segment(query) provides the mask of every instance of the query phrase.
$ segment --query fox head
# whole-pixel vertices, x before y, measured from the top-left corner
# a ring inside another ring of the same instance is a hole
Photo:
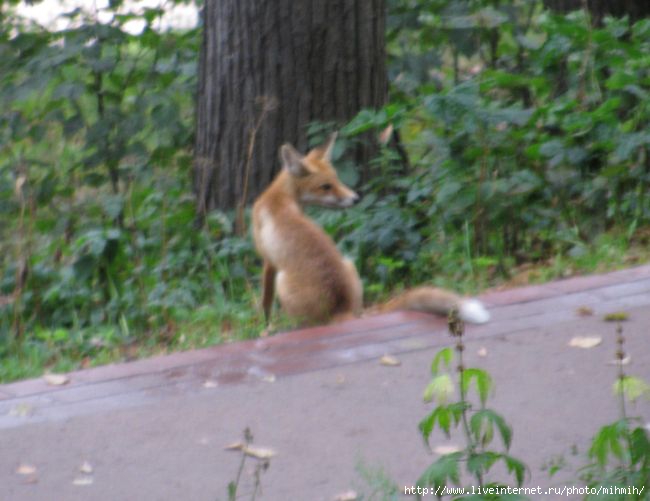
[[[283,168],[288,172],[290,181],[299,202],[306,205],[318,205],[331,208],[343,208],[350,207],[359,200],[359,196],[339,180],[335,169],[331,164],[332,152],[336,138],[336,134],[334,132],[324,144],[311,150],[305,155],[300,154],[293,146],[287,143],[280,148],[280,156]]]

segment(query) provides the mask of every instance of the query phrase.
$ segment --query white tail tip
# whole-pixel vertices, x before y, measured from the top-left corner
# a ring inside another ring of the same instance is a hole
[[[478,324],[487,323],[490,319],[490,314],[482,303],[475,299],[466,299],[461,302],[459,309],[459,314],[461,319],[467,322]]]

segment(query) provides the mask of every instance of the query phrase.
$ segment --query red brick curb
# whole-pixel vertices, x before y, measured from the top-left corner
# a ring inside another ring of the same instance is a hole
[[[351,321],[335,325],[303,329],[277,334],[272,337],[240,342],[78,371],[69,374],[70,382],[63,386],[50,386],[41,378],[0,385],[0,403],[19,398],[44,398],[51,403],[69,403],[160,387],[210,381],[220,385],[259,380],[271,380],[275,377],[331,367],[378,357],[386,353],[406,352],[447,343],[445,319],[412,312],[396,312]],[[478,337],[495,335],[537,325],[568,320],[575,316],[575,309],[582,304],[613,307],[621,297],[633,305],[650,303],[650,264],[605,274],[571,278],[545,284],[485,292],[481,297],[493,313],[494,321],[486,325],[468,328],[468,335]]]

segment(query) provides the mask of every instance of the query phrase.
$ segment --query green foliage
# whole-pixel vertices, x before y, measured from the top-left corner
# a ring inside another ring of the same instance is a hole
[[[360,459],[356,467],[356,471],[365,484],[361,490],[362,494],[358,494],[357,501],[396,501],[400,498],[401,490],[396,483],[391,480],[383,469],[384,468],[369,465]]]
[[[608,499],[617,500],[640,499],[647,499],[647,483],[650,476],[650,437],[641,419],[623,419],[602,427],[593,438],[588,457],[594,462],[582,469],[581,478],[592,488],[594,493],[602,491],[609,494]],[[596,494],[590,494],[585,499],[597,499]]]
[[[1,380],[39,374],[44,366],[74,368],[107,360],[160,350],[158,345],[193,347],[227,340],[235,328],[241,337],[259,329],[252,314],[248,277],[256,262],[250,241],[234,237],[229,216],[211,213],[203,231],[196,231],[190,171],[199,30],[161,32],[154,29],[162,10],[146,8],[139,16],[119,14],[117,2],[102,10],[104,22],[78,11],[67,14],[72,27],[55,32],[20,24],[11,14],[0,20],[0,287],[0,358],[5,361],[0,369]],[[145,26],[139,35],[126,32],[124,26],[135,19]]]
[[[365,133],[393,127],[400,133],[379,149],[372,179],[362,182],[363,202],[348,211],[313,213],[358,265],[370,303],[411,284],[430,283],[469,293],[509,278],[521,264],[545,267],[530,277],[545,280],[577,270],[598,271],[605,265],[624,265],[629,247],[647,248],[648,186],[650,180],[648,82],[649,22],[607,21],[602,28],[592,29],[585,14],[556,17],[540,10],[539,2],[474,0],[390,0],[387,36],[391,86],[390,104],[379,110],[364,110],[343,129],[334,156],[344,182],[359,184],[356,167],[340,155]],[[162,32],[154,29],[162,10],[145,8],[139,15],[120,15],[118,1],[101,10],[105,23],[80,11],[69,12],[70,27],[57,33],[19,24],[11,10],[14,0],[5,3],[0,25],[0,354],[3,380],[39,373],[38,365],[75,367],[124,356],[136,344],[141,353],[176,347],[188,348],[249,336],[262,329],[254,304],[259,264],[249,240],[234,236],[230,214],[210,214],[203,228],[195,227],[195,204],[190,173],[199,30]],[[82,344],[49,343],[34,334],[60,329]],[[115,330],[115,340],[87,350],[87,340]],[[317,142],[333,124],[313,124],[309,132]],[[140,20],[144,29],[138,34],[127,33],[125,25]],[[442,378],[440,388],[429,388],[431,398],[446,387]],[[647,249],[632,257],[647,258]]]
[[[650,396],[649,385],[642,380],[625,374],[622,363],[625,358],[623,330],[620,324],[617,328],[617,343],[618,377],[613,391],[620,403],[620,417],[617,421],[603,426],[593,438],[588,453],[590,463],[581,470],[581,479],[592,489],[585,499],[596,499],[600,493],[606,494],[610,500],[648,499],[647,487],[650,476],[650,435],[643,419],[628,417],[626,406],[633,403],[643,395]]]
[[[411,162],[407,169],[392,147],[386,147],[378,166],[383,174],[368,191],[383,193],[360,209],[364,235],[350,233],[345,241],[358,251],[363,275],[374,281],[421,281],[430,276],[456,274],[450,282],[464,282],[460,277],[470,277],[478,285],[507,275],[518,263],[543,261],[559,255],[581,260],[599,247],[600,234],[617,226],[623,230],[625,248],[639,228],[649,223],[650,205],[647,195],[650,179],[648,83],[648,64],[650,21],[644,19],[632,26],[625,20],[608,19],[602,28],[592,28],[587,15],[581,12],[559,17],[539,10],[539,2],[513,1],[496,3],[491,1],[391,0],[388,36],[392,86],[391,103],[381,110],[364,110],[342,131],[350,136],[373,129],[380,131],[391,125],[399,129]],[[365,239],[374,242],[392,260],[387,264],[367,255]]]
[[[419,494],[435,495],[439,498],[448,497],[455,499],[526,499],[504,485],[486,482],[486,476],[494,465],[500,462],[514,478],[518,487],[523,484],[527,470],[525,463],[507,454],[512,442],[512,430],[501,415],[486,407],[487,398],[493,385],[490,375],[481,369],[463,367],[463,325],[451,316],[449,329],[456,333],[457,371],[457,388],[461,399],[448,405],[449,393],[436,391],[442,379],[451,379],[448,372],[452,370],[453,354],[452,348],[445,348],[436,354],[431,365],[432,381],[425,391],[425,401],[435,400],[438,404],[419,424],[419,430],[427,445],[434,430],[439,429],[449,439],[452,428],[463,428],[467,446],[462,450],[442,455],[424,471],[417,482]],[[648,499],[647,484],[650,477],[650,436],[643,419],[627,417],[627,404],[633,404],[641,397],[650,395],[649,385],[640,379],[626,374],[623,369],[625,357],[623,330],[619,323],[616,333],[618,377],[613,389],[620,404],[620,419],[604,426],[592,438],[588,454],[589,463],[579,470],[581,480],[587,487],[584,499],[588,500],[602,498],[615,500]],[[481,493],[470,487],[456,491],[449,484],[462,485],[464,472],[484,488]],[[567,465],[563,456],[553,458],[545,467],[551,476]],[[494,441],[495,435],[501,439],[504,452],[488,449]],[[473,405],[469,397],[474,392],[479,406]],[[459,326],[458,330],[451,329],[451,325]]]
[[[508,454],[512,439],[512,429],[501,415],[486,407],[488,397],[493,385],[490,375],[482,369],[464,367],[463,360],[464,345],[462,341],[463,329],[462,323],[457,321],[459,335],[456,346],[458,360],[456,370],[458,374],[456,385],[460,397],[457,402],[447,403],[450,395],[445,383],[445,391],[437,391],[443,381],[452,381],[449,373],[454,357],[453,348],[445,348],[436,354],[431,365],[432,381],[425,391],[425,401],[435,400],[437,405],[419,424],[419,430],[428,445],[432,432],[437,428],[447,437],[451,437],[451,429],[460,427],[464,432],[466,445],[463,450],[442,455],[427,468],[417,481],[417,486],[427,492],[436,493],[440,499],[444,493],[454,492],[447,487],[451,484],[461,485],[463,466],[468,475],[475,479],[478,485],[486,488],[506,486],[487,482],[486,476],[495,464],[501,463],[514,478],[518,486],[522,486],[527,469],[524,463]],[[494,490],[498,494],[474,493],[472,488],[466,488],[464,494],[453,499],[527,499],[511,493],[500,494],[500,489]],[[496,434],[503,445],[503,451],[489,449]],[[473,404],[470,397],[474,393],[480,405]]]

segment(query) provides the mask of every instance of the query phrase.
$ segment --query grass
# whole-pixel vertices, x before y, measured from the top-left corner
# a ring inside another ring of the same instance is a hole
[[[140,332],[123,335],[118,327],[105,325],[92,328],[76,329],[37,329],[16,342],[5,344],[0,359],[0,381],[4,383],[21,379],[40,376],[45,372],[64,372],[169,353],[174,351],[195,349],[258,337],[265,327],[258,305],[256,286],[251,281],[250,292],[236,302],[228,302],[222,299],[201,305],[194,309],[180,309],[171,316],[163,327],[150,332]],[[507,276],[500,274],[494,260],[482,258],[467,259],[466,255],[451,247],[448,254],[435,257],[442,272],[437,274],[432,283],[465,293],[475,293],[489,287],[511,287],[544,282],[576,275],[601,273],[650,261],[650,229],[641,229],[629,240],[623,231],[611,231],[596,238],[592,244],[582,246],[571,252],[517,265],[508,262]],[[373,301],[390,295],[399,289],[380,284],[365,284]],[[274,317],[274,331],[290,329],[294,326],[276,310]]]

